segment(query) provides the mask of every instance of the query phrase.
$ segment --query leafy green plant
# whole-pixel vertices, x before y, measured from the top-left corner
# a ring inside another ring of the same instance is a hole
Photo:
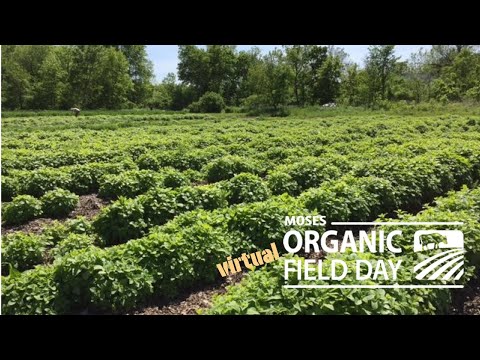
[[[188,177],[180,172],[172,169],[173,170],[169,170],[164,173],[163,183],[165,187],[173,188],[177,188],[179,187],[188,185],[190,182]]]
[[[12,266],[17,270],[22,271],[33,268],[36,265],[43,263],[44,255],[47,246],[47,242],[44,238],[37,235],[18,233],[6,243],[2,247],[2,264],[8,264]]]
[[[291,175],[280,171],[276,171],[271,173],[267,177],[267,183],[269,188],[274,195],[280,195],[286,193],[290,195],[298,195],[298,186],[297,182],[293,179]]]
[[[262,179],[255,175],[247,173],[243,173],[236,176],[224,184],[223,187],[227,193],[227,199],[230,204],[236,204],[246,202],[245,203],[266,200],[270,195],[270,191]]]
[[[82,195],[92,193],[98,190],[98,178],[97,178],[94,170],[91,166],[85,165],[75,165],[70,169],[69,174],[70,172],[71,183],[68,189],[77,194]]]
[[[162,182],[163,178],[160,174],[150,170],[132,170],[120,174],[106,175],[101,178],[100,183],[99,195],[106,198],[116,199],[122,196],[125,197],[132,198],[147,191],[151,188],[156,186]]]
[[[282,288],[285,282],[283,275],[284,271],[284,260],[289,259],[304,262],[303,258],[287,256],[275,262],[266,265],[260,269],[247,275],[239,285],[229,287],[226,294],[214,298],[213,306],[205,312],[209,314],[237,314],[256,315],[260,314],[271,315],[311,315],[354,314],[359,315],[382,314],[433,314],[435,309],[422,298],[421,291],[411,293],[393,290],[377,289],[293,289]],[[295,281],[295,284],[309,284],[328,285],[328,281],[314,281],[316,282]],[[351,275],[342,282],[345,286],[356,282]],[[355,256],[350,259],[345,259],[349,268],[353,268]],[[331,259],[327,259],[326,263],[329,267]],[[288,283],[293,283],[291,279]]]
[[[175,216],[178,211],[178,205],[176,201],[177,193],[174,189],[154,188],[145,194],[139,197],[138,199],[144,210],[144,217],[146,224],[153,225],[161,225]]]
[[[56,220],[48,226],[43,229],[41,236],[45,238],[50,245],[55,245],[61,241],[65,239],[71,234],[81,234],[92,235],[92,227],[91,222],[84,217],[78,217],[73,219],[69,219],[62,223]]]
[[[140,155],[137,161],[139,168],[142,169],[158,171],[160,167],[160,163],[156,156],[154,154],[150,153],[146,153],[141,155]]]
[[[53,248],[52,247],[50,254],[56,259],[66,255],[73,251],[87,248],[93,246],[94,242],[93,238],[87,235],[83,234],[78,234],[72,233],[63,240],[61,241]]]
[[[289,174],[298,185],[301,190],[303,190],[318,186],[322,184],[322,182],[340,177],[340,171],[338,167],[323,163],[314,158],[308,158],[291,165],[285,170],[287,174]]]
[[[62,257],[54,267],[54,280],[57,284],[57,292],[56,297],[69,312],[77,312],[85,310],[91,302],[91,293],[89,289],[93,278],[97,270],[98,266],[102,266],[105,262],[109,261],[106,257],[106,251],[95,247],[91,247],[79,250],[75,250]]]
[[[99,310],[116,312],[122,310],[131,308],[140,301],[144,299],[153,292],[153,277],[141,267],[133,261],[129,259],[123,259],[116,261],[108,261],[101,265],[94,266],[94,274],[89,288],[91,305],[95,309]]]
[[[226,180],[231,178],[237,174],[244,172],[248,172],[253,173],[256,171],[255,166],[250,162],[238,156],[226,156],[215,160],[206,165],[205,170],[206,175],[209,182],[217,182],[222,180]]]
[[[2,202],[10,201],[17,195],[18,189],[18,184],[14,178],[7,176],[2,176],[1,181],[1,198]]]
[[[369,219],[371,215],[371,211],[374,206],[378,207],[374,196],[368,193],[365,189],[343,181],[326,182],[317,189],[311,189],[301,195],[300,200],[304,202],[307,209],[311,211],[316,211],[320,214],[325,215],[329,221],[365,221]]]
[[[53,267],[38,267],[35,270],[16,275],[12,274],[7,277],[2,277],[2,285],[1,289],[2,303],[2,314],[9,315],[52,315],[65,312],[67,310],[57,300],[58,290],[57,283],[55,282],[53,274],[55,270]]]
[[[44,195],[48,191],[57,188],[69,188],[71,182],[71,178],[68,173],[58,169],[50,169],[46,168],[36,170],[23,174],[19,183],[19,193],[31,195],[37,197]]]
[[[295,199],[285,194],[279,197],[274,197],[267,200],[267,201],[249,204],[241,204],[236,206],[228,213],[227,226],[228,232],[234,235],[233,245],[236,251],[242,251],[254,249],[266,249],[272,241],[280,246],[284,235],[289,229],[285,222],[285,216],[292,214],[308,214],[307,210],[303,208],[303,204]]]
[[[227,195],[226,191],[221,188],[211,185],[196,187],[197,194],[199,207],[208,210],[212,210],[222,208],[228,206]]]
[[[336,288],[322,289],[287,289],[283,287],[285,283],[284,272],[284,260],[294,260],[302,263],[305,259],[287,254],[277,262],[269,264],[254,272],[249,273],[240,284],[228,287],[226,294],[215,297],[211,308],[204,313],[211,314],[384,314],[426,314],[447,313],[452,300],[449,289],[416,289],[405,291],[390,289],[340,289]],[[480,196],[480,189],[470,190],[465,187],[460,191],[450,193],[447,197],[436,199],[437,207],[429,206],[416,216],[400,213],[399,220],[408,222],[415,221],[425,222],[438,221],[463,221],[465,225],[466,270],[461,283],[466,282],[473,277],[475,265],[478,269],[480,262],[478,257],[480,234],[479,220]],[[324,260],[324,266],[328,267],[333,259],[342,259],[353,270],[354,261],[358,259],[367,259],[372,262],[392,255],[381,253],[356,253],[348,252],[331,254]],[[398,255],[404,263],[404,269],[397,274],[397,283],[412,283],[411,267],[418,262],[421,253]],[[402,227],[403,233],[397,242],[405,251],[412,248],[411,240],[416,229]],[[304,281],[293,277],[288,279],[288,283],[294,285],[310,284],[328,285],[330,280]],[[353,284],[358,282],[353,275],[356,271],[350,271],[342,281],[343,285]],[[389,226],[389,230],[394,231],[395,227]]]
[[[6,223],[4,224],[15,225],[21,224],[34,219],[42,214],[42,205],[41,201],[29,195],[19,195],[13,199],[13,201],[7,204],[3,208],[2,220]]]
[[[217,93],[213,92],[207,92],[203,95],[202,95],[198,101],[191,104],[189,107],[190,112],[197,113],[199,112],[204,113],[218,113],[222,112],[225,108],[225,103],[221,95]]]
[[[100,213],[94,220],[92,224],[94,230],[106,243],[106,245],[115,245],[142,236],[146,227],[144,220],[144,208],[140,200],[134,199],[128,199],[121,197],[109,206],[102,209]]]
[[[70,212],[74,210],[77,205],[79,201],[79,196],[70,192],[67,190],[60,189],[56,189],[47,192],[41,197],[42,207],[44,215],[49,217],[58,218],[67,216]]]

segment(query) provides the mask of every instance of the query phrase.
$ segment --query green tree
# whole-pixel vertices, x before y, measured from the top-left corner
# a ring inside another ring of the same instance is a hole
[[[340,89],[340,79],[342,72],[342,64],[340,58],[333,55],[329,55],[318,71],[318,85],[319,89],[318,94],[319,97],[318,100],[320,104],[330,103],[335,101],[339,95]]]
[[[115,45],[115,47],[124,54],[128,64],[128,73],[133,83],[133,86],[128,94],[128,100],[137,105],[141,105],[145,103],[151,94],[152,88],[150,86],[154,78],[153,67],[153,63],[148,58],[146,47],[145,45]]]
[[[265,106],[276,110],[281,107],[287,105],[289,98],[289,90],[292,77],[291,69],[286,62],[284,55],[281,50],[275,49],[263,57],[263,61],[253,66],[250,70],[248,80],[253,96],[257,97],[254,100],[250,99],[250,102],[254,102],[260,106]]]
[[[128,73],[128,61],[122,53],[110,48],[103,51],[100,57],[95,78],[98,79],[98,83],[100,91],[96,100],[96,106],[111,109],[117,109],[122,107],[126,103],[128,94],[134,89],[134,85]]]
[[[38,72],[38,77],[35,85],[32,106],[38,109],[59,109],[66,86],[67,74],[58,55],[62,51],[60,47],[55,49],[52,49],[44,60]]]
[[[407,86],[412,94],[413,98],[416,103],[419,103],[424,100],[428,100],[430,96],[431,86],[433,79],[433,75],[429,70],[427,64],[428,52],[422,49],[421,49],[416,53],[412,53],[410,59],[409,58],[407,71],[405,75],[407,83]]]
[[[478,91],[480,87],[480,54],[474,52],[471,47],[463,47],[454,57],[450,64],[442,67],[440,71],[440,77],[436,79],[433,84],[433,96],[438,100],[443,102],[452,101],[459,101],[465,98],[476,100]],[[458,50],[456,46],[452,51]]]
[[[295,101],[296,105],[300,106],[304,106],[306,101],[307,85],[308,81],[307,68],[307,52],[308,48],[306,46],[298,45],[292,45],[288,46],[285,46],[286,58],[287,64],[291,67],[293,75],[293,92],[295,97]]]
[[[209,66],[208,55],[205,50],[199,48],[193,45],[180,45],[178,55],[179,61],[177,66],[179,79],[184,83],[193,87],[199,97],[204,93],[209,90]]]
[[[196,96],[199,97],[208,91],[219,93],[230,103],[235,99],[238,87],[236,66],[237,64],[237,57],[236,46],[226,45],[207,45],[206,49],[199,48],[190,44],[185,46],[179,46],[179,57],[178,72],[179,78],[184,84],[192,86],[196,92]]]
[[[1,48],[2,56],[1,71],[2,69],[1,88],[2,106],[7,109],[18,109],[23,108],[31,95],[30,75],[18,62],[15,57],[17,46],[13,45],[3,45]]]
[[[328,54],[328,48],[320,46],[312,45],[308,45],[306,48],[305,58],[307,69],[306,77],[307,79],[307,97],[310,104],[314,104],[319,102],[322,95],[322,86],[320,83],[320,71],[319,71],[323,64],[327,60]]]
[[[240,51],[238,54],[235,67],[234,96],[231,102],[235,105],[239,105],[243,99],[247,98],[251,93],[249,88],[248,75],[251,68],[257,64],[261,63],[261,50],[257,47],[253,47],[248,51]]]
[[[237,59],[236,46],[230,45],[207,45],[208,67],[209,71],[208,90],[212,92],[218,93],[230,103],[235,96],[236,86],[235,68]]]
[[[128,73],[128,62],[122,53],[110,47],[106,47],[99,45],[80,45],[70,47],[71,55],[71,62],[68,67],[68,76],[66,94],[63,101],[72,106],[91,108],[97,108],[101,107],[112,108],[119,108],[125,103],[128,92],[132,89],[133,85]]]
[[[379,100],[386,100],[389,89],[389,80],[391,79],[397,58],[394,53],[395,45],[376,45],[369,47],[369,52],[366,59],[366,70],[368,75],[369,97],[369,103],[374,104]]]
[[[358,65],[355,63],[348,66],[347,67],[345,72],[342,77],[341,87],[342,101],[346,104],[352,106],[356,106],[360,105],[360,99],[359,95],[360,91],[359,87],[360,85],[359,72]]]

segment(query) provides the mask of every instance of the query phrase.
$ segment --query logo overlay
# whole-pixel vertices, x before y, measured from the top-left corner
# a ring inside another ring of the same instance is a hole
[[[454,284],[464,275],[464,236],[461,230],[445,230],[445,227],[462,226],[462,222],[331,222],[332,226],[341,228],[342,232],[331,230],[320,233],[314,230],[297,231],[291,229],[284,235],[283,246],[288,253],[320,253],[313,259],[285,259],[284,266],[285,288],[292,288],[462,288],[463,285]],[[305,220],[298,221],[300,217],[287,217],[285,219],[285,225],[303,225]],[[352,254],[366,254],[350,257],[336,258],[334,253],[347,253]],[[327,283],[319,285],[305,282],[323,280]],[[303,284],[289,284],[293,279]],[[381,254],[376,257],[367,254]],[[389,231],[390,225],[396,228]],[[381,225],[380,229],[374,228]]]
[[[310,216],[285,216],[285,225],[291,229],[283,237],[283,249],[273,241],[267,249],[248,254],[244,253],[236,258],[229,257],[222,263],[215,265],[222,278],[248,269],[252,270],[279,259],[281,253],[304,254],[305,258],[285,258],[284,263],[285,288],[464,288],[456,282],[464,275],[464,236],[461,230],[448,230],[444,228],[464,225],[459,222],[331,222],[331,227],[343,231],[327,230],[322,233],[311,228],[317,226],[324,230],[327,223],[325,216],[318,215]],[[296,226],[302,227],[302,231],[292,229]],[[320,286],[318,280],[325,281]],[[308,226],[310,230],[305,230],[304,226]],[[310,253],[316,253],[311,259]],[[309,280],[317,283],[308,284]],[[345,256],[334,255],[344,253]]]
[[[436,249],[444,249],[446,250],[429,257],[418,264],[414,268],[417,280],[425,280],[423,279],[434,280],[441,278],[444,280],[459,280],[464,273],[463,268],[464,245],[463,232],[456,230],[418,230],[414,236],[414,252],[421,252]],[[425,235],[439,235],[443,241],[435,243],[436,242],[423,243],[422,238]]]

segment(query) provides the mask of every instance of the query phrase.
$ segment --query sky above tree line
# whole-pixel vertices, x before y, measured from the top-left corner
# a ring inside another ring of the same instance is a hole
[[[170,72],[177,73],[178,55],[178,45],[148,45],[147,48],[148,55],[154,65],[154,72],[156,77],[156,81],[159,82]],[[335,45],[338,47],[343,48],[348,55],[350,60],[362,65],[365,58],[368,52],[368,45]],[[420,48],[429,49],[432,45],[396,45],[396,55],[401,57],[402,60],[407,60],[413,52],[417,52]],[[281,45],[238,45],[237,48],[239,51],[244,50],[249,50],[251,47],[256,46],[260,48],[263,53],[267,53],[277,47],[281,47]]]

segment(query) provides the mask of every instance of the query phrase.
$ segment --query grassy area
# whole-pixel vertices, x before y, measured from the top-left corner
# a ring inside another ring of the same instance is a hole
[[[364,107],[348,107],[340,105],[334,108],[318,106],[308,106],[304,107],[288,106],[287,111],[291,117],[305,118],[312,117],[331,117],[345,115],[357,115],[362,114],[366,115],[383,114],[410,115],[440,115],[445,114],[470,115],[480,115],[480,104],[476,103],[450,103],[446,104],[434,103],[409,104],[399,102],[401,103],[387,103],[382,109],[371,109]],[[80,117],[88,117],[100,115],[163,115],[188,114],[188,110],[180,111],[175,111],[154,109],[152,110],[144,108],[145,109],[101,110],[82,110]],[[33,110],[29,111],[21,110],[16,111],[2,111],[2,118],[39,117],[66,116],[73,117],[72,113],[67,110]],[[248,112],[240,107],[229,107],[227,113],[240,114],[247,114]],[[268,112],[263,115],[268,117]]]

